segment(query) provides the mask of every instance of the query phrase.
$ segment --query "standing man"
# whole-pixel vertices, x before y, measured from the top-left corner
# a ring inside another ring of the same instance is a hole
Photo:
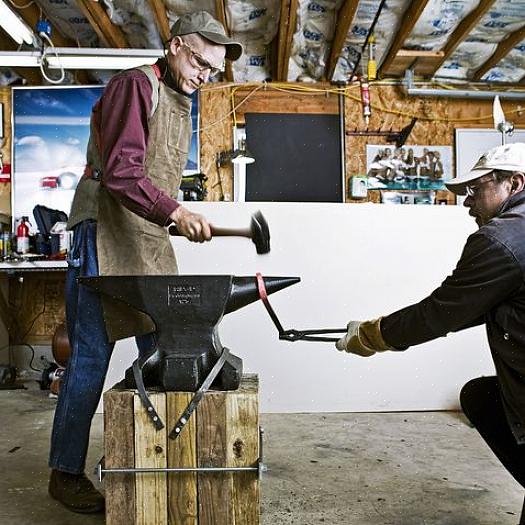
[[[122,309],[104,299],[102,305],[99,294],[76,282],[78,276],[172,274],[177,272],[176,261],[166,227],[173,222],[181,234],[195,242],[209,241],[211,237],[210,225],[203,216],[189,211],[176,201],[182,172],[186,164],[191,138],[191,94],[223,69],[224,59],[237,60],[242,53],[242,45],[227,38],[222,25],[205,11],[184,15],[173,25],[165,57],[153,65],[121,72],[111,80],[93,109],[86,170],[76,190],[68,225],[74,232],[73,248],[70,255],[66,289],[66,314],[69,338],[72,351],[56,410],[51,440],[49,495],[74,512],[91,513],[104,511],[104,499],[84,473],[91,421],[99,401],[115,339],[136,334],[140,355],[152,349],[154,325],[144,316],[130,318],[129,310],[123,318]]]
[[[525,485],[525,192],[525,143],[516,143],[493,148],[481,157],[469,173],[446,182],[447,187],[456,194],[467,196],[464,203],[480,228],[468,238],[456,267],[437,289],[420,302],[378,319],[364,322],[349,321],[347,334],[336,343],[337,349],[367,357],[386,350],[402,351],[410,347],[469,327],[484,324],[496,371],[496,376],[473,379],[462,388],[460,399],[463,411],[502,463],[518,482]]]

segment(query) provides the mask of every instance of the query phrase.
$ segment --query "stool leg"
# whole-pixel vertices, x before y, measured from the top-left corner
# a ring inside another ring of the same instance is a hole
[[[525,525],[525,500],[524,498],[520,520],[518,525]]]

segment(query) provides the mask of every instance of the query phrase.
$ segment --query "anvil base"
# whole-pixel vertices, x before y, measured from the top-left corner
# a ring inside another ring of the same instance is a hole
[[[196,359],[194,354],[189,355],[171,354],[164,357],[158,367],[154,365],[150,366],[145,365],[143,369],[143,377],[146,388],[156,387],[163,391],[196,391],[204,381],[211,368],[204,365],[206,354],[202,355],[200,359]],[[243,369],[242,359],[230,353],[221,371],[213,383],[213,387],[220,390],[236,390],[239,386],[241,380]],[[136,388],[135,381],[132,368],[127,368],[125,376],[126,388]]]

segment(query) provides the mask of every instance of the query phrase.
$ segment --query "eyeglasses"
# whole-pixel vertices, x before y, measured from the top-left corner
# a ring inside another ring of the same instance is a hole
[[[474,197],[478,195],[481,187],[482,186],[489,182],[496,180],[496,174],[497,173],[493,172],[487,175],[487,179],[483,180],[483,178],[475,184],[469,184],[465,186],[465,192],[468,197]]]
[[[193,50],[187,43],[180,39],[181,45],[188,50],[189,54],[189,59],[190,63],[194,68],[198,69],[200,73],[209,70],[209,77],[215,77],[224,70],[224,64],[218,67],[214,66],[199,53]]]

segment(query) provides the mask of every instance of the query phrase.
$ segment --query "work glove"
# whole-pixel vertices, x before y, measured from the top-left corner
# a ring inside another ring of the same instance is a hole
[[[370,357],[376,353],[392,349],[383,339],[380,329],[380,324],[381,318],[364,322],[358,321],[350,321],[347,326],[347,334],[336,342],[336,348],[341,351],[345,351],[351,353],[364,357]]]

